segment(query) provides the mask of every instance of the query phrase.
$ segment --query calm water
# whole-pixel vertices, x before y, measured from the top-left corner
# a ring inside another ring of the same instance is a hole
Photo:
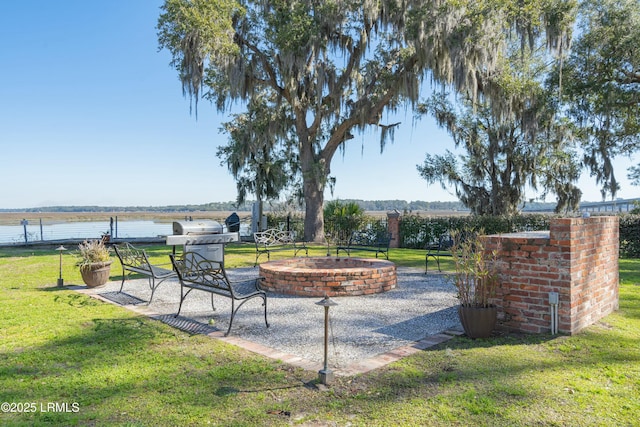
[[[100,238],[103,233],[110,232],[110,221],[104,221],[43,224],[41,229],[40,223],[31,221],[26,227],[28,241],[71,239],[93,239]],[[171,222],[140,221],[117,221],[117,234],[115,222],[112,236],[120,238],[132,238],[166,236],[173,233]],[[25,241],[25,229],[23,225],[0,226],[0,243],[16,243]]]
[[[122,239],[131,238],[143,238],[173,235],[173,222],[157,222],[149,220],[139,220],[137,221],[120,221],[114,222],[112,231],[109,221],[81,222],[76,222],[45,224],[41,227],[39,222],[33,221],[26,226],[27,242],[69,239],[98,239],[105,233],[110,232],[113,237]],[[0,244],[25,242],[25,230],[23,225],[0,225]],[[240,232],[243,236],[251,234],[249,224],[242,223]]]

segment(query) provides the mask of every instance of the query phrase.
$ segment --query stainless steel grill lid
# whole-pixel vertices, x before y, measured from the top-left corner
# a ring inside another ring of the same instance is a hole
[[[173,221],[173,235],[191,235],[214,234],[219,234],[223,232],[223,226],[219,222],[211,220],[196,220],[192,221]]]

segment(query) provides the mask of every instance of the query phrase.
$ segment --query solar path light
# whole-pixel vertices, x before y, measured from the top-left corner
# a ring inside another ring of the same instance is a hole
[[[322,384],[327,385],[333,382],[334,378],[334,374],[328,367],[328,329],[329,311],[329,307],[339,305],[333,301],[326,295],[324,299],[316,303],[316,305],[324,306],[324,365],[323,369],[319,371],[319,379]]]
[[[64,281],[62,275],[62,255],[63,251],[68,250],[63,246],[62,245],[55,250],[59,250],[59,277],[57,281],[57,287],[61,287],[64,285]]]

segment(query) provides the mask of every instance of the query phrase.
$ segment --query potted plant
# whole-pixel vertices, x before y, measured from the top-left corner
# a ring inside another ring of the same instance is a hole
[[[84,283],[89,287],[94,287],[104,285],[109,279],[112,260],[110,258],[110,250],[102,240],[89,240],[79,244],[78,262],[75,264],[79,267]]]
[[[483,236],[483,230],[475,231],[468,229],[452,231],[451,236],[452,240],[451,253],[455,269],[453,280],[458,292],[460,303],[458,310],[460,319],[466,335],[472,338],[485,338],[489,337],[497,322],[497,308],[491,301],[499,284],[497,265],[497,250],[489,251],[485,248],[485,244]]]

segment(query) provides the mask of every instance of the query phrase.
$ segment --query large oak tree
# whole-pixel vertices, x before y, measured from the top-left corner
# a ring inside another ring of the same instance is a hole
[[[457,156],[448,150],[444,155],[427,154],[424,163],[418,166],[418,172],[431,184],[440,182],[444,188],[453,187],[461,202],[476,215],[510,215],[518,213],[526,203],[526,191],[540,191],[542,198],[551,193],[557,196],[556,211],[575,210],[579,204],[581,191],[574,185],[581,173],[571,132],[572,128],[562,117],[558,108],[557,83],[550,88],[547,83],[554,74],[553,62],[562,60],[562,49],[549,50],[545,47],[547,38],[543,32],[532,36],[528,44],[506,43],[500,66],[494,73],[484,79],[485,84],[502,95],[475,100],[461,96],[453,97],[443,93],[437,94],[418,106],[419,112],[432,114],[439,125],[448,131],[460,152]],[[564,48],[568,46],[570,38],[566,37]]]
[[[540,191],[545,195],[550,192],[557,196],[556,212],[576,209],[580,200],[581,192],[573,183],[578,179],[580,170],[571,140],[555,120],[555,113],[544,99],[533,100],[521,113],[497,118],[488,103],[475,104],[467,102],[457,109],[443,96],[435,96],[423,107],[436,116],[437,120],[452,136],[455,144],[463,153],[455,156],[449,149],[444,155],[427,155],[422,165],[418,165],[418,171],[429,184],[440,182],[444,188],[453,187],[459,200],[475,215],[511,215],[519,213],[526,203],[526,190]],[[545,93],[539,93],[538,98],[545,98]],[[527,124],[528,119],[536,124]]]
[[[601,185],[603,198],[607,195],[615,196],[620,187],[614,169],[613,160],[616,156],[632,154],[640,149],[640,5],[637,0],[589,0],[581,2],[580,13],[580,33],[572,48],[570,56],[562,68],[562,92],[568,114],[578,129],[577,135],[585,152],[584,162]],[[640,178],[640,165],[630,175],[631,180]]]
[[[185,91],[197,100],[203,87],[205,96],[223,111],[237,101],[246,103],[268,92],[266,105],[275,108],[286,105],[291,127],[273,126],[270,137],[277,142],[287,138],[293,132],[305,207],[304,239],[311,241],[324,240],[323,217],[324,192],[333,157],[355,134],[370,126],[376,126],[380,129],[382,149],[394,125],[381,122],[386,112],[393,112],[402,107],[413,107],[418,100],[425,81],[446,84],[474,99],[479,95],[502,96],[483,84],[483,79],[493,72],[505,39],[511,35],[527,39],[534,35],[540,26],[559,27],[570,2],[553,0],[484,1],[468,0],[284,0],[240,1],[236,4],[225,0],[166,0],[159,22],[159,44],[171,52]],[[548,32],[550,44],[557,44],[563,33]]]

